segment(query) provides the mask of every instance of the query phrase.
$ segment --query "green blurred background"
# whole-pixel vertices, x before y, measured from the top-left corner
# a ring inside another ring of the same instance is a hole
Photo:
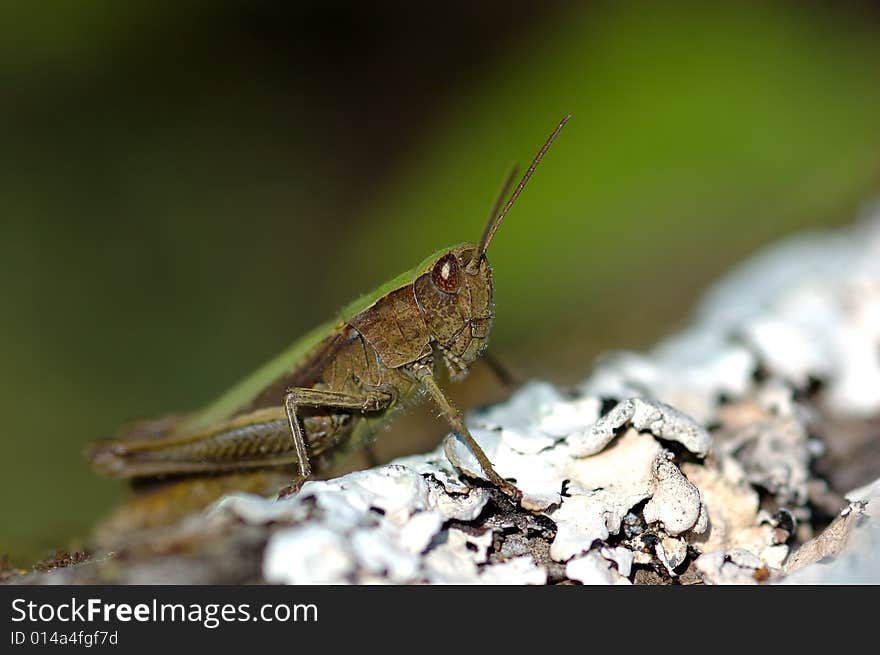
[[[108,1],[4,4],[0,14],[0,278],[3,292],[0,349],[0,550],[25,565],[48,549],[73,544],[125,493],[124,485],[92,476],[81,455],[87,441],[110,434],[124,421],[198,407],[360,293],[416,263],[439,246],[477,238],[494,193],[513,160],[526,164],[563,113],[574,116],[492,244],[497,313],[492,350],[521,377],[541,376],[564,384],[584,377],[593,358],[607,348],[643,348],[684,323],[701,290],[763,243],[808,226],[847,223],[880,186],[880,13],[857,3],[571,3],[449,2],[433,7],[389,3],[245,2],[122,3]],[[504,392],[478,371],[455,395],[466,406],[490,401]],[[424,446],[409,429],[389,434],[387,456]],[[444,428],[432,422],[435,442]]]

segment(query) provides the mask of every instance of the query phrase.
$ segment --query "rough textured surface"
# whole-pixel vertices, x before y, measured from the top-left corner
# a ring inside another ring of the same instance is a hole
[[[650,583],[880,582],[880,472],[880,420],[880,223],[868,220],[843,231],[797,237],[761,253],[710,291],[689,328],[645,354],[619,353],[602,359],[574,394],[541,382],[528,383],[505,402],[468,418],[476,437],[502,476],[515,481],[525,495],[518,506],[490,486],[470,451],[452,434],[433,452],[328,481],[307,483],[297,496],[280,501],[244,494],[229,495],[204,513],[126,544],[115,552],[63,558],[59,566],[26,574],[0,573],[7,582],[187,582],[521,584],[559,583],[608,584]],[[863,487],[854,491],[834,485],[841,480]]]

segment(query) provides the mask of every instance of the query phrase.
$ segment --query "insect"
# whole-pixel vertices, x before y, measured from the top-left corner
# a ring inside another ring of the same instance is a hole
[[[503,206],[515,174],[511,172],[497,198],[478,243],[464,243],[437,251],[415,267],[345,307],[333,322],[321,325],[199,412],[140,423],[115,440],[95,443],[88,456],[95,471],[110,477],[140,479],[173,476],[195,476],[284,466],[295,470],[293,483],[281,491],[280,496],[295,493],[332,455],[351,447],[367,444],[377,430],[392,419],[407,402],[422,394],[432,399],[451,427],[469,446],[490,481],[514,500],[522,497],[515,485],[500,476],[466,427],[462,415],[438,385],[434,372],[444,364],[453,380],[463,377],[485,348],[494,316],[492,272],[485,254],[497,230],[553,141],[571,117],[566,115],[550,135]]]

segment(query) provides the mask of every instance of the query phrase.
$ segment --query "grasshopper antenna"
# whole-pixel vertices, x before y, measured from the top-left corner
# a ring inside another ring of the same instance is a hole
[[[501,207],[503,201],[510,189],[518,169],[518,164],[513,164],[507,176],[498,191],[491,210],[487,218],[487,223],[491,223],[494,218],[496,217]]]
[[[466,268],[466,272],[472,275],[477,273],[479,269],[479,264],[483,257],[499,226],[513,205],[540,162],[564,126],[572,117],[568,113],[560,122],[548,138],[535,157],[499,214],[495,215],[497,208],[497,202],[492,214],[485,227],[478,246],[476,256],[471,259]],[[515,172],[512,171],[502,190],[506,191]],[[503,192],[499,196],[499,200],[503,196]]]

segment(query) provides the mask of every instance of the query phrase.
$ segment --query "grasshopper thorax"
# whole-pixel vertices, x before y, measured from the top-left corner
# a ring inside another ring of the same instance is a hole
[[[485,349],[494,314],[491,269],[484,254],[480,259],[479,264],[468,267],[478,248],[475,244],[464,244],[452,248],[440,256],[415,279],[413,286],[414,296],[437,350],[442,356],[452,378],[462,377],[467,371],[469,366]]]

